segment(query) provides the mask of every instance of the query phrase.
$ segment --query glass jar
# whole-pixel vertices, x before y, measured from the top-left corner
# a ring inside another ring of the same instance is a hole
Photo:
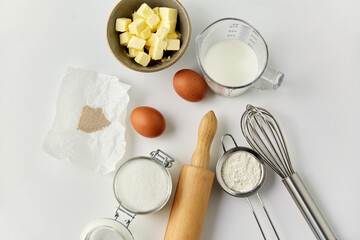
[[[159,149],[150,153],[150,157],[145,156],[135,157],[128,160],[119,167],[114,177],[114,185],[113,183],[114,194],[119,204],[114,218],[108,218],[98,219],[88,224],[81,233],[80,240],[135,240],[128,226],[137,214],[148,214],[153,213],[160,210],[166,204],[170,197],[172,190],[172,183],[171,176],[168,170],[173,164],[174,159],[164,152]],[[151,199],[152,203],[146,202],[146,198]],[[148,189],[150,185],[151,189]]]

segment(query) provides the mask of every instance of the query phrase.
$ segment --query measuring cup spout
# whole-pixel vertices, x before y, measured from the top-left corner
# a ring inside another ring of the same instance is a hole
[[[257,81],[256,80],[252,86],[253,87],[259,89],[265,90],[268,89],[272,89],[277,90],[275,89],[279,88],[283,81],[284,75],[285,74],[281,72],[268,65],[261,76]]]

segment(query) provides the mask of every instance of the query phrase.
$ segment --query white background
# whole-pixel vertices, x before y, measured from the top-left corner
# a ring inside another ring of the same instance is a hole
[[[10,240],[32,239],[39,240],[77,239],[83,227],[92,220],[103,217],[112,217],[117,204],[112,192],[112,174],[105,176],[95,174],[66,161],[53,159],[42,151],[42,144],[55,116],[56,99],[59,86],[68,66],[78,67],[119,76],[122,81],[131,85],[129,111],[138,106],[145,105],[155,107],[163,113],[167,122],[167,129],[163,135],[155,139],[147,139],[138,135],[127,121],[127,147],[123,161],[132,157],[147,154],[154,149],[161,148],[177,160],[171,172],[175,187],[181,165],[189,163],[196,144],[198,123],[203,115],[213,109],[218,118],[219,126],[212,147],[211,170],[222,153],[220,139],[221,135],[228,132],[234,135],[239,144],[247,146],[239,127],[240,117],[248,103],[265,107],[279,119],[290,148],[293,165],[300,175],[339,239],[355,240],[360,238],[359,138],[360,98],[360,53],[359,2],[354,0],[339,1],[233,0],[214,1],[200,0],[182,0],[192,20],[192,35],[190,45],[181,59],[172,67],[157,73],[138,73],[125,68],[112,55],[107,45],[105,31],[108,16],[118,1],[76,0],[72,1],[38,0],[26,1],[0,0],[0,238]],[[199,70],[195,57],[195,36],[213,21],[224,17],[236,17],[246,20],[256,27],[267,41],[270,52],[270,63],[285,73],[284,84],[276,91],[252,90],[237,98],[224,98],[209,92],[203,101],[196,103],[187,102],[177,96],[172,87],[172,78],[175,72],[184,68]],[[202,240],[243,239],[262,239],[245,200],[231,197],[223,192],[215,180],[202,235]],[[260,192],[282,239],[315,239],[278,176],[268,170],[268,178]],[[157,240],[163,238],[173,197],[160,212],[145,216],[138,216],[129,227],[137,240]],[[268,230],[269,239],[275,239]]]

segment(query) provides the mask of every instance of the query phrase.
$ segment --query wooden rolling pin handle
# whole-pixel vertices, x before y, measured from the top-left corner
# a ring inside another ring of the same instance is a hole
[[[198,141],[196,149],[192,157],[191,165],[184,165],[181,170],[173,204],[168,223],[164,240],[199,240],[201,235],[203,224],[215,174],[214,172],[208,169],[210,159],[209,150],[217,128],[217,120],[214,112],[210,111],[201,120],[198,133]]]
[[[210,150],[211,144],[216,133],[217,127],[217,119],[213,111],[209,111],[201,120],[198,130],[198,139],[196,148],[192,156],[191,163],[192,166],[194,166],[207,169],[209,165],[210,159]]]

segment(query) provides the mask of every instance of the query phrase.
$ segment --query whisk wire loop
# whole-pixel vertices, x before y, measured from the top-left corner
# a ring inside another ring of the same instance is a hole
[[[251,121],[248,126],[251,129],[247,128],[246,130],[247,130],[250,137],[249,139],[249,136],[246,136],[246,138],[251,146],[259,153],[266,162],[274,171],[278,172],[278,167],[279,167],[276,161],[267,161],[266,158],[267,155],[269,159],[273,159],[273,157],[271,153],[268,148],[266,148],[264,143],[258,134],[256,130],[255,132],[255,127],[253,123]],[[258,144],[255,144],[254,139],[256,139]]]
[[[286,166],[285,168],[289,170],[287,177],[293,174],[295,172],[292,166],[289,155],[287,148],[286,143],[284,140],[284,138],[281,130],[277,122],[275,120],[274,122],[276,125],[276,127],[274,127],[274,129],[277,129],[280,143],[281,141],[282,148],[284,152],[284,158],[282,158],[287,160],[282,163]],[[274,119],[273,116],[272,119]]]
[[[290,159],[287,153],[287,149],[280,130],[277,125],[276,128],[272,122],[268,122],[268,127],[270,128],[273,139],[276,144],[276,148],[273,144],[272,146],[277,155],[278,158],[277,158],[280,163],[281,168],[284,174],[283,178],[292,175],[291,170],[289,166]],[[276,130],[278,129],[279,131]]]
[[[251,105],[248,105],[241,119],[241,127],[243,134],[248,142],[262,157],[267,164],[279,175],[283,178],[285,178],[293,174],[294,172],[283,136],[283,135],[278,124],[272,115],[266,110],[262,108],[258,108]]]
[[[257,124],[257,128],[258,127],[265,138],[264,141],[260,139],[262,139],[258,134],[258,138],[261,140],[262,146],[266,151],[269,155],[265,155],[265,159],[272,159],[271,163],[273,163],[274,167],[276,167],[283,176],[284,171],[283,166],[281,163],[281,157],[279,156],[279,152],[273,149],[276,149],[272,139],[275,139],[275,142],[277,146],[279,146],[276,140],[276,138],[273,131],[272,132],[268,122],[266,122],[264,118],[265,117],[260,111],[260,115],[254,115],[254,119]],[[270,144],[270,148],[267,147],[266,142]],[[256,131],[256,128],[252,130]],[[265,125],[267,129],[264,128]]]

